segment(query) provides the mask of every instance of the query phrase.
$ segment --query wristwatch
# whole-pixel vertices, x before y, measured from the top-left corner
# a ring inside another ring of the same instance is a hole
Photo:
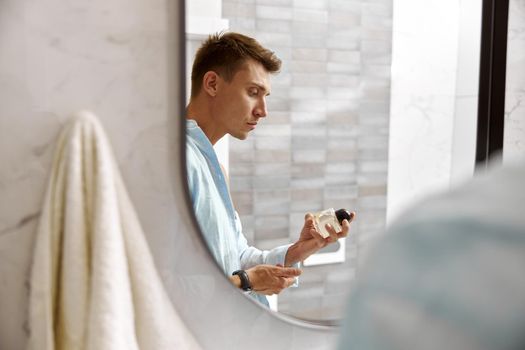
[[[252,290],[252,286],[249,279],[247,272],[244,270],[237,270],[232,273],[232,276],[235,275],[239,276],[241,283],[241,289],[245,291],[250,291]]]

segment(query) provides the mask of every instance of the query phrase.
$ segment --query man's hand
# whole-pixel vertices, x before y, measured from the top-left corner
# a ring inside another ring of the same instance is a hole
[[[258,265],[254,267],[246,270],[249,279],[252,285],[252,290],[258,293],[266,295],[279,294],[284,289],[288,287],[294,283],[296,277],[302,273],[301,269],[278,266],[268,265]]]
[[[342,231],[337,233],[331,225],[327,224],[326,228],[330,235],[329,237],[323,238],[319,232],[315,228],[313,215],[309,213],[305,217],[305,222],[300,234],[298,241],[291,246],[288,250],[285,261],[285,266],[289,266],[295,263],[303,260],[327,245],[335,242],[340,238],[347,236],[350,228],[350,223],[345,219],[342,223]],[[351,221],[355,216],[355,212],[351,212]]]

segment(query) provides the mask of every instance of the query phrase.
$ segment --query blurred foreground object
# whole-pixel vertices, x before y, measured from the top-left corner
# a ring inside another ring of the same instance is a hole
[[[493,170],[448,193],[421,203],[399,219],[371,250],[359,274],[360,278],[351,294],[345,321],[341,330],[340,349],[378,350],[385,349],[441,349],[500,349],[525,349],[525,163]]]

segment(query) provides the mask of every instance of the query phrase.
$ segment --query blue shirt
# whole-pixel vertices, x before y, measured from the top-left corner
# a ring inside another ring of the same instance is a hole
[[[234,208],[228,189],[227,184],[211,142],[194,120],[187,120],[186,124],[187,140],[186,155],[189,189],[195,214],[203,235],[213,256],[218,264],[227,276],[231,276],[232,272],[241,269],[245,270],[260,264],[284,264],[286,253],[290,245],[280,246],[271,250],[260,250],[248,244],[246,239],[242,232],[242,227],[237,213]],[[254,293],[250,293],[253,297],[268,306],[267,297]]]

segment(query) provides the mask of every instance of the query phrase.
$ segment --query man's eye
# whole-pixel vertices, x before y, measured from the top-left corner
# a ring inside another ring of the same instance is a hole
[[[254,89],[253,89],[249,91],[249,95],[252,96],[257,96],[258,94],[258,90]]]

